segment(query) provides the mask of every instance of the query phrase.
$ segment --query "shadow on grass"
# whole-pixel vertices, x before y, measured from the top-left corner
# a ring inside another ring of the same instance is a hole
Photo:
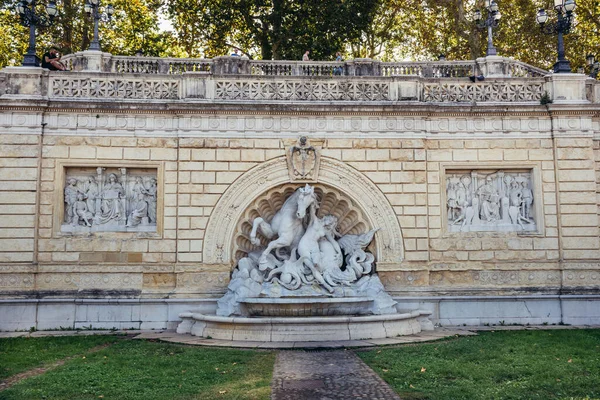
[[[268,399],[270,395],[270,384],[275,356],[274,352],[227,349],[214,349],[146,341],[122,341],[104,350],[71,360],[64,365],[45,374],[25,380],[7,390],[0,392],[0,399],[111,399],[130,400],[145,399]]]
[[[7,378],[30,369],[47,365],[70,356],[83,353],[97,346],[103,345],[117,341],[121,337],[115,336],[105,336],[101,335],[95,336],[70,336],[33,338],[29,337],[5,338],[0,339],[0,380]]]

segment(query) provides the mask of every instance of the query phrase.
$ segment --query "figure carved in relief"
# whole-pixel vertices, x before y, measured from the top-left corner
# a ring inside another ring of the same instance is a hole
[[[84,190],[87,204],[88,211],[95,215],[96,213],[96,200],[99,196],[99,189],[98,185],[94,176],[89,176],[87,181],[84,186]]]
[[[72,178],[68,180],[68,184],[64,190],[64,201],[66,204],[66,219],[65,217],[67,223],[73,223],[75,220],[74,216],[73,207],[77,199],[78,194],[80,191],[77,186],[78,182],[76,179]]]
[[[530,218],[531,207],[533,203],[533,194],[531,190],[528,186],[528,182],[523,180],[522,185],[521,193],[522,203],[522,208],[521,213],[523,217],[527,220],[531,219]]]
[[[98,217],[98,221],[100,224],[104,224],[114,220],[118,221],[123,219],[124,215],[124,209],[121,200],[123,197],[125,192],[123,187],[119,182],[116,174],[112,173],[108,176],[108,180],[102,192],[101,213]]]
[[[80,192],[77,195],[77,200],[73,205],[73,216],[72,225],[76,226],[79,225],[79,221],[83,220],[86,226],[91,227],[92,223],[93,215],[89,210],[86,201],[84,201],[84,194]]]
[[[150,222],[155,223],[157,222],[157,217],[156,213],[157,207],[157,181],[155,178],[151,178],[150,181],[149,186],[147,189],[146,198],[148,205],[148,215]]]
[[[500,212],[499,197],[500,197],[498,193],[492,184],[492,177],[487,175],[486,181],[477,191],[481,207],[480,212],[480,218],[485,221],[490,222],[495,221],[499,219],[499,210]]]
[[[450,182],[447,189],[447,196],[448,216],[448,220],[453,221],[458,218],[460,211],[458,207],[456,186],[454,183]]]
[[[510,185],[509,194],[510,206],[512,207],[516,207],[520,208],[521,207],[522,199],[521,189],[518,182],[515,180],[513,180]]]
[[[144,218],[148,218],[148,204],[146,200],[148,193],[146,189],[143,184],[142,178],[138,175],[135,179],[135,183],[132,189],[133,194],[131,201],[132,206],[132,210],[129,216],[127,226],[136,226],[144,222]]]
[[[454,219],[453,219],[451,224],[456,224],[460,222],[464,223],[466,216],[466,211],[469,206],[467,198],[467,192],[465,186],[463,182],[460,182],[456,184],[455,198],[456,206],[458,210],[458,216]]]

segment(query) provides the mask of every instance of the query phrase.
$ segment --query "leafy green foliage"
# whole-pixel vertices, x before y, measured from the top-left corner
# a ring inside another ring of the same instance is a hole
[[[217,348],[194,347],[146,341],[125,340],[103,350],[70,360],[62,366],[38,376],[27,379],[0,393],[2,400],[19,399],[96,399],[100,398],[128,400],[179,399],[268,399],[270,395],[270,385],[275,353]]]
[[[71,356],[83,353],[94,347],[113,342],[117,339],[113,336],[65,336],[63,337],[51,337],[31,338],[27,337],[15,338],[6,338],[0,339],[0,379],[34,368]]]
[[[358,353],[361,357],[369,365],[405,399],[529,399],[600,398],[600,330],[557,330],[482,332],[479,336],[459,338],[455,340]]]
[[[231,48],[237,48],[252,58],[299,60],[306,49],[314,60],[332,60],[338,50],[351,58],[366,57],[387,61],[400,60],[435,60],[439,54],[445,54],[448,60],[465,60],[484,56],[487,44],[487,29],[478,30],[473,20],[474,9],[484,7],[486,0],[308,0],[302,1],[281,0],[114,0],[115,14],[112,22],[99,24],[102,50],[121,55],[132,55],[139,49],[152,56],[195,57],[211,57],[229,54]],[[545,7],[554,19],[550,0],[516,0],[512,1],[498,0],[502,18],[498,27],[494,29],[494,42],[499,55],[511,57],[545,69],[550,69],[557,58],[556,35],[543,34],[535,21],[537,8]],[[38,39],[38,54],[54,43],[66,54],[87,49],[93,32],[93,21],[83,13],[84,0],[61,0],[58,4],[60,14],[54,26],[41,30]],[[577,0],[575,23],[571,33],[565,36],[566,56],[572,63],[573,72],[584,66],[586,54],[593,53],[600,59],[600,0]],[[18,0],[0,0],[0,35],[13,39],[0,42],[0,65],[19,65],[27,46],[28,31],[19,25],[14,6]],[[159,30],[160,16],[164,13],[173,26],[173,33]],[[41,12],[46,3],[40,1],[38,7]]]
[[[99,23],[99,33],[102,50],[118,55],[134,55],[139,48],[148,55],[159,56],[182,56],[182,51],[176,45],[176,39],[173,33],[159,31],[159,15],[163,0],[112,0],[115,11],[112,21]],[[39,28],[37,38],[37,51],[39,56],[53,45],[57,46],[63,54],[67,54],[87,49],[92,39],[94,26],[93,19],[84,13],[84,0],[62,0],[57,4],[59,12],[53,25],[47,28]],[[15,8],[17,0],[4,0],[0,15],[0,34],[13,39],[0,43],[0,65],[19,65],[27,48],[29,29],[21,26]],[[44,15],[45,2],[38,2],[37,13]]]
[[[310,50],[313,59],[332,59],[336,51],[342,50],[347,42],[356,38],[369,26],[378,0],[308,0],[300,2],[289,0],[211,0],[200,2],[189,0],[167,0],[167,9],[180,39],[180,43],[190,56],[198,56],[202,54],[208,57],[227,54],[230,47],[240,48],[245,54],[254,57],[260,54],[262,59],[300,59],[306,50]]]

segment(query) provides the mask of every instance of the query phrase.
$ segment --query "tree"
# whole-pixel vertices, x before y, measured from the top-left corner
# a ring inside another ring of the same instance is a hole
[[[170,32],[160,32],[158,26],[158,16],[163,0],[112,0],[116,11],[112,21],[100,24],[100,38],[103,51],[118,54],[132,55],[140,48],[148,55],[161,56],[179,56],[183,53],[177,48],[175,35]],[[63,54],[67,54],[88,49],[93,31],[93,20],[83,12],[84,0],[63,0],[58,4],[59,14],[51,28],[38,29],[37,44],[39,56],[51,45],[57,46]],[[14,39],[1,41],[0,46],[0,66],[19,65],[28,46],[28,29],[19,24],[15,8],[18,0],[3,0],[0,12],[0,33],[2,37]],[[39,2],[37,9],[42,13],[45,3]]]
[[[259,56],[263,59],[300,59],[305,50],[310,50],[314,59],[331,59],[336,51],[342,50],[347,42],[356,39],[370,24],[376,7],[379,0],[306,0],[302,1],[286,0],[209,0],[201,2],[190,0],[167,0],[167,8],[176,30],[181,44],[191,57],[202,54],[209,57],[226,54],[229,47],[237,47],[250,56],[254,57]]]

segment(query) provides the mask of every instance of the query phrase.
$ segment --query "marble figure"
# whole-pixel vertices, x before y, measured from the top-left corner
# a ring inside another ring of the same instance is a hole
[[[394,302],[385,291],[379,280],[374,273],[375,256],[365,250],[373,239],[378,229],[373,229],[361,234],[351,234],[341,235],[337,230],[338,218],[331,214],[318,217],[319,202],[313,186],[307,185],[297,189],[285,201],[270,222],[261,217],[254,218],[250,239],[257,249],[248,253],[246,257],[241,258],[233,272],[227,294],[218,303],[217,315],[241,315],[240,301],[249,297],[279,297],[283,296],[318,297],[342,297],[351,296],[368,297],[374,300],[375,307],[372,313],[394,313]],[[259,234],[270,240],[266,247],[261,242]]]

